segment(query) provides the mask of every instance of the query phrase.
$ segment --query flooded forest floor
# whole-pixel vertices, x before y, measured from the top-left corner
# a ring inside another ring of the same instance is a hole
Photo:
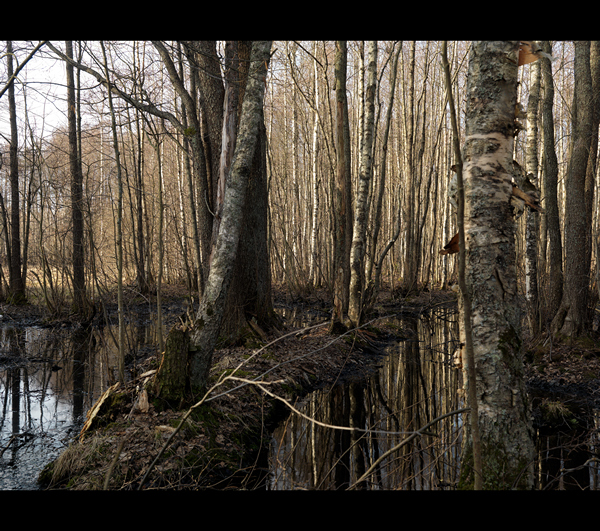
[[[439,306],[456,308],[456,295],[452,292],[423,292],[418,297],[408,298],[392,292],[382,293],[367,325],[357,332],[335,337],[328,333],[329,302],[326,293],[314,292],[301,297],[275,290],[274,307],[282,319],[280,327],[251,345],[223,348],[215,351],[212,373],[213,381],[239,367],[235,375],[248,380],[255,378],[268,383],[262,389],[252,384],[239,387],[239,381],[228,380],[211,394],[210,400],[193,411],[178,430],[189,406],[172,409],[142,392],[160,363],[159,349],[129,358],[126,384],[113,390],[98,413],[94,427],[70,444],[56,460],[48,464],[40,476],[40,488],[81,490],[100,489],[176,489],[199,488],[232,489],[266,489],[266,454],[272,429],[290,410],[283,400],[292,404],[313,390],[343,382],[362,379],[380,367],[384,345],[404,338],[405,331],[387,317],[405,313],[417,316]],[[532,398],[534,421],[538,429],[574,424],[586,408],[600,408],[600,339],[594,338],[556,344],[545,337],[526,339],[525,354],[527,385]],[[186,311],[186,295],[173,287],[163,297],[164,322],[168,331]],[[44,321],[44,310],[30,306],[18,308],[6,306],[0,310],[4,318],[26,325]],[[59,321],[51,326],[78,326],[68,321]],[[140,302],[140,312],[152,305]],[[106,305],[107,311],[116,312],[115,305]]]

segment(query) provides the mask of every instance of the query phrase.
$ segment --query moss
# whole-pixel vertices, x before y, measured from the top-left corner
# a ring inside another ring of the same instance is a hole
[[[482,459],[483,465],[483,490],[528,490],[526,469],[530,464],[526,457],[515,462],[509,457],[516,452],[509,452],[496,442],[486,445],[482,443],[483,451]],[[458,486],[458,490],[474,490],[473,458],[472,446],[468,446],[463,456]]]

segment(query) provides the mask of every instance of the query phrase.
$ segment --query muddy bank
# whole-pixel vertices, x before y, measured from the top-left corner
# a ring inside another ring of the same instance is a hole
[[[213,391],[205,404],[194,410],[176,436],[170,440],[188,409],[174,409],[143,391],[161,360],[158,352],[149,353],[145,358],[134,357],[136,366],[127,372],[138,376],[122,387],[113,389],[91,429],[69,446],[58,459],[49,465],[41,476],[43,488],[96,489],[106,487],[112,489],[136,489],[144,482],[143,488],[255,488],[265,473],[261,456],[268,443],[271,429],[287,409],[282,400],[292,403],[314,389],[351,379],[360,379],[377,368],[381,357],[379,345],[388,340],[391,332],[385,330],[385,320],[376,321],[357,333],[334,337],[327,333],[328,313],[312,300],[299,301],[282,298],[274,303],[278,311],[283,316],[281,326],[259,343],[254,338],[252,348],[242,346],[218,349],[215,353],[212,374],[212,383],[236,370],[236,375],[246,380],[259,379],[263,388],[228,379]],[[168,311],[164,321],[175,324],[187,304],[184,299],[173,298],[164,304]],[[137,308],[136,319],[143,319],[142,308]],[[146,478],[147,467],[152,467],[152,473]],[[160,453],[159,462],[153,462]]]

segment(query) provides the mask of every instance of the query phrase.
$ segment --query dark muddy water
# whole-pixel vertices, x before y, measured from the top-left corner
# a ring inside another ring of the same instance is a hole
[[[0,323],[0,490],[37,489],[37,478],[44,466],[57,457],[73,438],[78,436],[88,410],[108,386],[115,382],[118,363],[118,350],[116,346],[117,326],[88,332],[38,327],[16,327],[6,323]],[[143,325],[127,326],[127,352],[142,354],[144,350],[156,344],[156,327],[152,320]]]
[[[426,435],[417,438],[397,450],[391,451],[412,432],[437,418],[461,409],[463,405],[456,391],[460,383],[460,371],[454,366],[453,355],[457,342],[456,317],[452,311],[443,310],[432,321],[424,318],[396,320],[397,328],[408,338],[388,347],[382,366],[377,373],[367,380],[312,393],[301,405],[301,413],[322,423],[317,425],[294,413],[274,431],[270,456],[271,480],[268,488],[273,490],[314,489],[326,490],[356,488],[369,489],[441,489],[453,486],[457,479],[463,417],[459,413],[450,415],[431,427]],[[328,426],[354,427],[357,431],[332,429]]]
[[[456,314],[450,309],[440,309],[428,318],[412,319],[406,318],[395,321],[402,339],[390,345],[378,371],[368,378],[312,393],[297,406],[303,415],[292,414],[272,433],[267,490],[314,489],[372,489],[446,490],[455,488],[459,472],[463,414],[455,412],[464,406],[459,392],[461,375],[454,363],[453,355],[457,344]],[[117,326],[87,332],[37,327],[16,327],[0,321],[0,490],[36,489],[38,476],[44,466],[57,457],[73,438],[77,437],[88,410],[109,385],[115,382],[118,363]],[[577,427],[568,422],[558,427],[538,429],[538,488],[565,489],[600,489],[600,477],[598,465],[582,466],[599,451],[600,414],[595,409],[581,412]],[[157,327],[152,317],[132,318],[126,333],[126,351],[142,360],[157,343]],[[411,432],[444,415],[449,415],[431,425],[426,433],[397,448]],[[316,419],[318,423],[309,422],[305,417]],[[332,425],[351,429],[332,429]],[[577,470],[564,475],[568,468]]]
[[[461,375],[454,363],[453,354],[457,346],[457,315],[447,308],[428,318],[397,320],[398,328],[405,331],[409,338],[389,347],[382,368],[365,382],[357,382],[311,393],[298,407],[301,414],[292,413],[273,433],[268,461],[270,473],[268,490],[321,490],[354,489],[453,490],[456,486],[459,475],[463,414],[453,414],[464,406],[460,393]],[[588,460],[599,453],[600,415],[596,408],[579,411],[577,419],[565,414],[565,422],[537,427],[537,489],[599,490],[600,486],[600,466]],[[432,425],[424,434],[399,447],[411,432],[446,414],[451,414]],[[331,429],[332,425],[346,429]],[[551,396],[542,400],[554,400]]]

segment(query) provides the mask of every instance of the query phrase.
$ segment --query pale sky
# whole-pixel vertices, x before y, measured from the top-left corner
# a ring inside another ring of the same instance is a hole
[[[42,48],[25,66],[18,76],[18,80],[15,86],[17,110],[19,123],[19,134],[23,135],[24,105],[23,89],[25,85],[25,92],[30,122],[38,137],[42,133],[45,137],[51,134],[55,127],[66,124],[65,81],[65,68],[63,62],[50,56],[47,49]],[[10,135],[7,92],[0,98],[0,133],[4,135]],[[4,53],[0,61],[0,88],[4,87],[7,81],[6,66],[6,59]],[[17,51],[17,56],[19,61],[23,61],[29,54],[31,48],[27,51],[18,51],[24,43],[14,41],[13,46]],[[23,141],[21,137],[18,142],[22,145]],[[15,71],[17,64],[13,62]]]

